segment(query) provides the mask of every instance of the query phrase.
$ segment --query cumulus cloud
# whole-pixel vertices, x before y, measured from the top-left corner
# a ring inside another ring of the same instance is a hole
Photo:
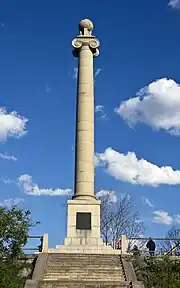
[[[173,222],[173,218],[170,216],[169,216],[167,212],[158,210],[156,211],[154,211],[153,214],[157,216],[154,216],[153,218],[153,222],[156,223],[160,224],[171,225]]]
[[[95,113],[96,113],[100,114],[100,118],[103,119],[105,119],[107,116],[106,112],[105,114],[104,106],[102,105],[96,105],[95,108]]]
[[[12,156],[5,154],[0,153],[0,158],[6,160],[18,161],[16,160],[18,159],[14,156]]]
[[[100,191],[96,193],[96,197],[99,198],[104,197],[108,195],[108,197],[109,201],[114,203],[117,202],[117,198],[116,193],[115,191],[107,190],[100,190]]]
[[[160,210],[156,210],[158,211],[154,211],[153,214],[157,216],[154,216],[153,218],[153,222],[155,223],[169,225],[178,223],[179,225],[180,223],[180,215],[176,215],[170,216],[167,212]]]
[[[27,131],[26,130],[26,124],[28,120],[25,118],[17,114],[17,112],[15,111],[8,113],[4,108],[0,108],[0,142],[2,141],[6,141],[8,137],[13,137],[18,138],[25,135]]]
[[[167,132],[172,135],[180,136],[180,85],[173,80],[164,78],[155,81],[140,90],[135,97],[122,102],[119,107],[114,110],[118,114],[132,127],[139,123],[143,123],[157,130],[161,129]]]
[[[170,0],[169,4],[168,5],[173,8],[178,9],[180,8],[180,0]]]
[[[148,198],[143,197],[143,202],[151,208],[155,207],[154,206]]]
[[[24,199],[20,198],[13,198],[15,199],[11,198],[10,199],[6,199],[2,201],[0,201],[0,207],[3,207],[12,208],[10,207],[15,206],[22,202],[24,202]]]
[[[100,166],[104,167],[106,172],[110,175],[119,180],[133,184],[146,185],[156,187],[161,184],[165,184],[172,185],[180,184],[180,170],[173,170],[171,166],[164,166],[160,167],[147,161],[147,160],[137,158],[135,152],[129,152],[126,154],[120,153],[116,151],[111,148],[107,148],[103,153],[96,153],[95,158],[95,162],[96,166]]]
[[[44,195],[55,196],[65,196],[72,195],[72,190],[70,189],[62,189],[58,188],[54,189],[50,188],[39,188],[37,184],[32,182],[32,176],[31,176],[27,174],[22,174],[18,179],[18,183],[20,187],[22,187],[23,190],[25,194],[29,195],[38,196]]]

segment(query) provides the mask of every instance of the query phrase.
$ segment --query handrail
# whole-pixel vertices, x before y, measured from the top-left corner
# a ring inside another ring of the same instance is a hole
[[[37,247],[33,247],[27,248],[29,247],[23,247],[23,250],[33,250],[41,252],[48,252],[48,234],[46,233],[43,235],[27,235],[27,238],[32,239],[37,239],[39,238],[41,243]]]
[[[180,245],[180,242],[178,243],[172,248],[171,249],[167,254],[167,255],[171,253],[174,249]]]
[[[128,251],[128,247],[130,243],[129,242],[134,240],[138,240],[142,242],[141,244],[144,244],[142,243],[149,240],[149,237],[129,237],[129,239],[126,235],[122,235],[121,238],[121,254],[123,254],[124,255],[129,253]],[[180,243],[180,238],[164,237],[152,237],[150,238],[156,241],[178,241],[179,245]],[[173,250],[175,247],[172,248],[172,249]],[[178,244],[176,247],[179,246]],[[162,251],[162,250],[163,249],[159,250]],[[170,250],[168,249],[167,249],[168,251]]]
[[[32,248],[25,247],[22,249],[26,251],[31,250],[29,251],[33,250],[32,251],[36,250],[40,252],[39,250],[40,249],[36,247]]]
[[[175,240],[176,241],[180,241],[180,238],[166,238],[156,237],[152,237],[151,236],[152,240],[156,240],[157,241],[159,240],[164,241],[162,240],[166,241],[169,240],[170,241]],[[145,241],[149,240],[149,237],[130,237],[126,239],[129,240],[147,240]]]
[[[38,236],[36,235],[28,235],[27,238],[33,238],[31,239],[36,238],[41,238],[45,236],[43,235]]]

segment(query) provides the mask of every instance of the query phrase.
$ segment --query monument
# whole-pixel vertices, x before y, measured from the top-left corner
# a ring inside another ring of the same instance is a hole
[[[94,36],[92,35],[93,27],[93,23],[87,19],[83,19],[79,25],[79,35],[72,41],[73,51],[73,56],[77,57],[78,61],[77,95],[76,116],[75,165],[75,171],[74,194],[71,200],[68,201],[67,230],[67,236],[64,242],[64,246],[57,245],[56,249],[60,251],[71,251],[75,252],[82,251],[96,252],[105,250],[111,251],[112,247],[104,247],[103,242],[100,236],[100,201],[96,199],[94,191],[94,84],[93,61],[94,58],[100,54],[98,48],[100,44],[99,40]]]
[[[65,246],[77,246],[82,245],[95,246],[102,245],[102,241],[100,238],[100,201],[95,199],[94,188],[94,83],[93,62],[93,58],[99,55],[99,51],[98,48],[100,44],[96,37],[92,35],[93,28],[93,24],[90,20],[86,19],[80,22],[79,27],[79,35],[72,41],[73,51],[73,55],[78,58],[77,96],[76,119],[76,134],[75,157],[75,178],[73,199],[68,201],[67,237],[65,240]]]

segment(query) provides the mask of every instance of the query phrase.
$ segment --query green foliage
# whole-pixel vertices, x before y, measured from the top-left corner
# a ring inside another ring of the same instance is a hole
[[[146,288],[179,288],[180,286],[180,259],[167,256],[159,257],[147,257],[143,258],[138,256],[136,256],[133,262],[138,279],[144,283],[145,287]]]
[[[25,279],[22,276],[21,271],[23,271],[23,264],[21,264],[15,261],[6,260],[2,260],[0,264],[0,287],[3,288],[23,288],[24,286]]]
[[[31,217],[31,213],[29,210],[25,211],[16,206],[9,209],[6,207],[0,207],[0,288],[19,288],[23,287],[24,281],[22,274],[23,270],[23,263],[18,259],[21,259],[23,255],[23,247],[26,243],[28,234],[30,228],[39,222],[33,222]]]

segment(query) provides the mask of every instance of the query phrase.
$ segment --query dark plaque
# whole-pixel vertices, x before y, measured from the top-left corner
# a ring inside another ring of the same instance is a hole
[[[91,213],[87,212],[77,212],[76,217],[76,229],[83,230],[91,230]]]

